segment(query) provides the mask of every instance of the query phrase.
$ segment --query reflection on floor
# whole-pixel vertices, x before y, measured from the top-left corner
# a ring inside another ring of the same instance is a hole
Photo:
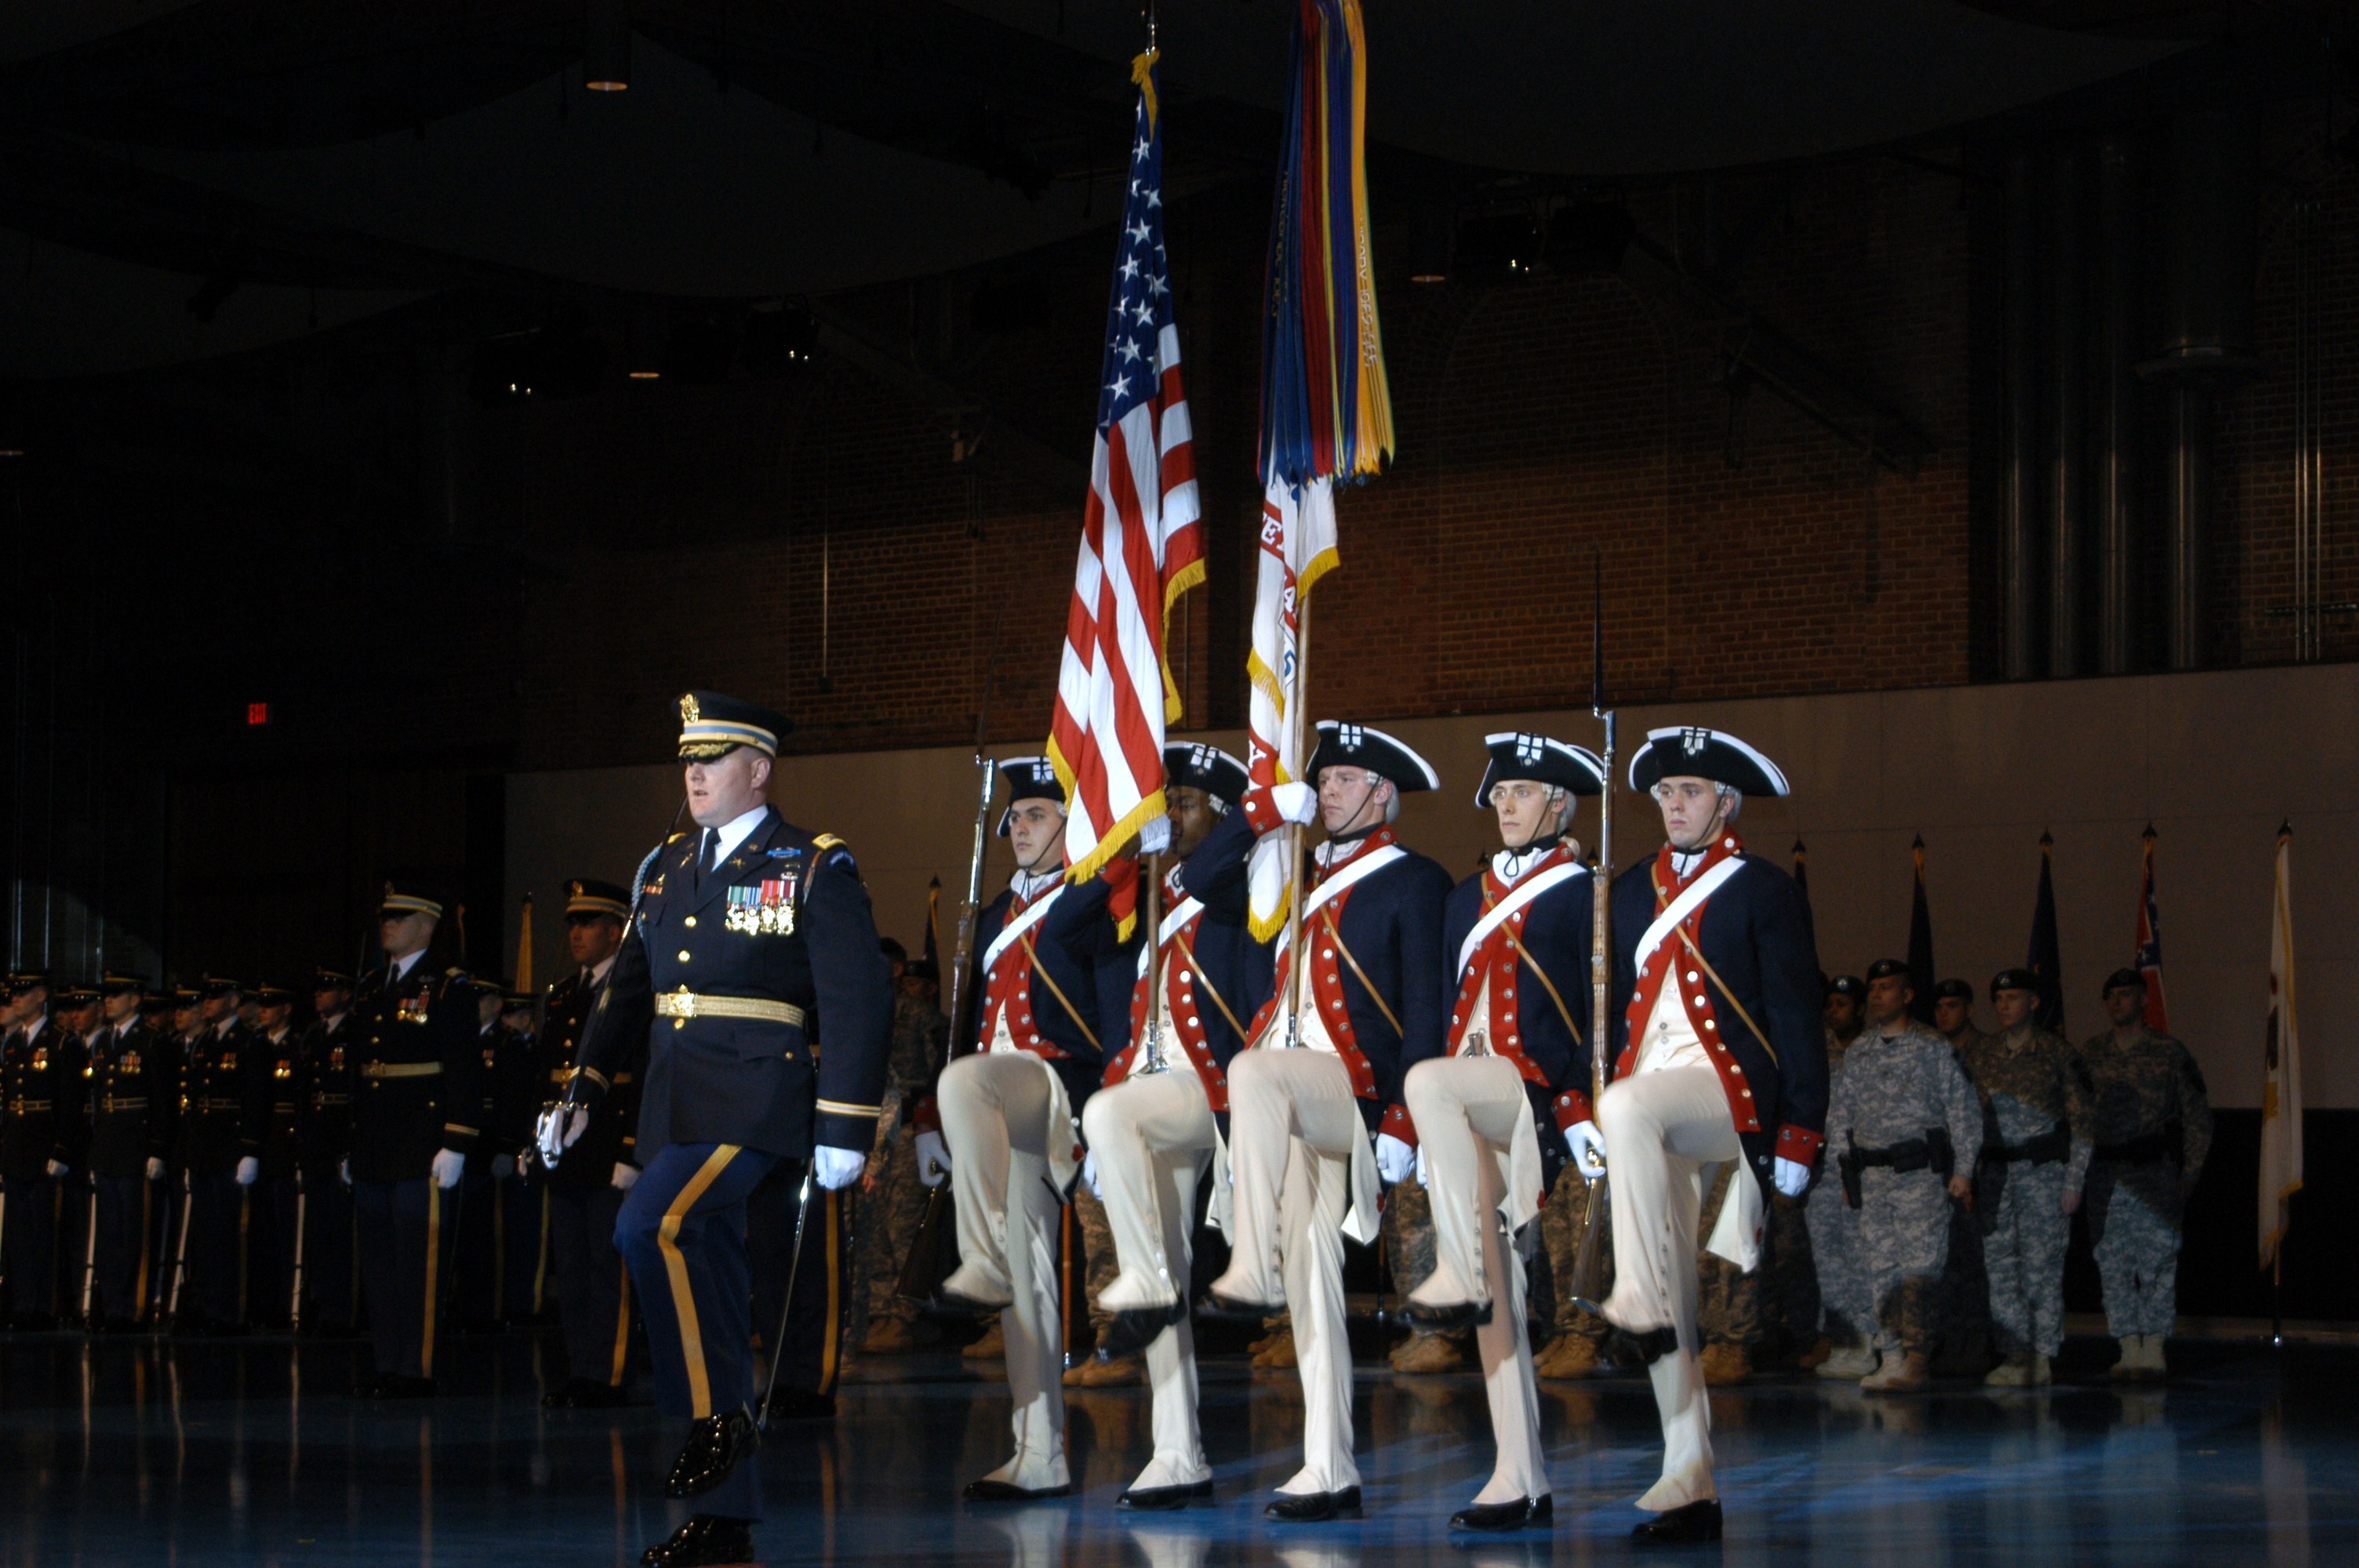
[[[555,1353],[529,1336],[458,1340],[448,1351],[444,1397],[426,1404],[369,1405],[347,1398],[357,1346],[260,1341],[175,1345],[58,1335],[0,1339],[0,1568],[58,1564],[629,1564],[675,1518],[657,1487],[680,1433],[650,1410],[543,1412],[537,1402]],[[2167,1389],[2118,1392],[2099,1381],[2000,1396],[1966,1384],[1897,1400],[1800,1379],[1766,1380],[1713,1397],[1730,1562],[1949,1564],[2321,1563],[2359,1561],[2359,1353],[2187,1346]],[[1509,1538],[1451,1538],[1445,1520],[1483,1482],[1490,1459],[1480,1384],[1473,1377],[1400,1378],[1363,1370],[1356,1410],[1368,1509],[1364,1523],[1285,1528],[1259,1518],[1265,1492],[1292,1471],[1300,1399],[1293,1379],[1214,1359],[1204,1371],[1203,1416],[1221,1496],[1214,1507],[1139,1519],[1111,1506],[1147,1453],[1145,1390],[1074,1391],[1069,1422],[1077,1498],[1013,1509],[961,1505],[957,1488],[1005,1457],[1006,1390],[946,1356],[888,1362],[844,1389],[834,1422],[781,1428],[763,1455],[770,1514],[757,1536],[767,1563],[919,1561],[993,1568],[1221,1568],[1277,1558],[1290,1568],[1333,1568],[1462,1552],[1472,1563],[1571,1563],[1625,1560],[1638,1493],[1658,1461],[1651,1402],[1636,1379],[1543,1387],[1558,1519],[1553,1532]]]

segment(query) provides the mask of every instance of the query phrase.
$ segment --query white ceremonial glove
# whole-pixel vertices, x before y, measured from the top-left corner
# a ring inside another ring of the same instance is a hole
[[[160,1181],[166,1176],[166,1162],[160,1158],[152,1156],[147,1159],[146,1166],[147,1179],[151,1182]]]
[[[241,1186],[250,1186],[258,1179],[259,1166],[258,1157],[248,1155],[241,1158],[236,1167],[235,1177],[236,1184]]]
[[[1160,854],[1168,850],[1170,845],[1170,824],[1168,816],[1156,816],[1141,826],[1138,836],[1138,851],[1140,855]]]
[[[1415,1174],[1419,1187],[1430,1187],[1430,1165],[1426,1148],[1421,1142],[1417,1148],[1415,1153]]]
[[[1375,1157],[1382,1180],[1388,1184],[1397,1184],[1408,1178],[1415,1167],[1417,1152],[1412,1146],[1388,1133],[1379,1132],[1375,1139]]]
[[[464,1169],[466,1156],[462,1152],[445,1148],[438,1151],[431,1162],[431,1173],[439,1188],[447,1191],[456,1187],[460,1182]]]
[[[1306,827],[1318,819],[1318,796],[1311,785],[1301,782],[1288,782],[1271,786],[1271,804],[1285,821]]]
[[[47,1162],[47,1173],[52,1178],[62,1178],[71,1168],[63,1162],[52,1159]],[[252,1179],[241,1173],[240,1179],[242,1183]]]
[[[841,1190],[858,1178],[866,1162],[867,1156],[864,1151],[844,1149],[832,1146],[820,1145],[813,1151],[812,1168],[814,1178],[821,1188],[831,1191]]]
[[[938,1130],[925,1130],[918,1133],[914,1146],[921,1181],[928,1187],[936,1187],[950,1177],[951,1159],[941,1133]]]
[[[508,1153],[501,1153],[492,1157],[491,1173],[495,1180],[505,1180],[514,1175],[516,1171],[516,1158]]]
[[[1103,1201],[1103,1193],[1093,1152],[1088,1152],[1085,1155],[1081,1173],[1082,1181],[1093,1196]]]
[[[1777,1192],[1789,1198],[1801,1196],[1808,1186],[1811,1177],[1810,1167],[1781,1156],[1776,1159],[1773,1180]]]
[[[1583,1120],[1566,1130],[1564,1134],[1576,1166],[1584,1181],[1593,1182],[1604,1172],[1604,1145],[1602,1134],[1594,1120]]]
[[[349,1190],[353,1185],[349,1156],[340,1159],[339,1171],[339,1177],[342,1184]]]
[[[622,1192],[628,1192],[642,1173],[638,1167],[626,1162],[619,1162],[614,1164],[610,1184],[613,1189]]]
[[[586,1107],[560,1105],[541,1114],[537,1122],[536,1140],[545,1164],[552,1168],[557,1165],[563,1150],[569,1148],[582,1137],[589,1122],[589,1110]]]

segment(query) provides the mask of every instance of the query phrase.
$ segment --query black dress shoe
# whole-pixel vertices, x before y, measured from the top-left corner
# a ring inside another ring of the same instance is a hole
[[[628,1390],[603,1382],[578,1379],[571,1385],[570,1403],[573,1409],[607,1409],[625,1406],[629,1401]]]
[[[696,1421],[666,1483],[665,1496],[675,1498],[691,1498],[712,1490],[726,1480],[739,1463],[759,1446],[760,1432],[748,1411],[742,1409]]]
[[[1360,1487],[1355,1486],[1337,1491],[1298,1495],[1282,1495],[1265,1508],[1265,1517],[1277,1522],[1317,1522],[1339,1519],[1359,1519],[1362,1516]]]
[[[1183,1300],[1161,1306],[1116,1310],[1107,1329],[1100,1336],[1097,1353],[1106,1360],[1118,1360],[1140,1355],[1168,1327],[1184,1321],[1188,1312]]]
[[[543,1409],[569,1409],[576,1407],[580,1379],[572,1379],[546,1391],[539,1401]]]
[[[1014,1303],[992,1303],[943,1290],[925,1302],[920,1309],[922,1315],[943,1322],[957,1323],[996,1317]]]
[[[1473,1531],[1499,1532],[1531,1527],[1546,1527],[1552,1524],[1552,1496],[1545,1495],[1538,1498],[1488,1504],[1474,1503],[1451,1516],[1450,1528]]]
[[[968,1483],[962,1490],[962,1496],[967,1501],[984,1502],[1019,1502],[1063,1498],[1071,1495],[1073,1488],[1070,1483],[1044,1488],[1025,1488],[1005,1481],[984,1478]]]
[[[1116,1508],[1121,1510],[1142,1511],[1173,1511],[1196,1504],[1210,1505],[1213,1500],[1213,1482],[1209,1478],[1196,1483],[1146,1488],[1125,1489],[1116,1499]]]
[[[750,1521],[706,1515],[692,1516],[669,1539],[647,1548],[639,1559],[644,1568],[717,1568],[721,1565],[751,1563],[755,1556]]]
[[[355,1378],[352,1390],[352,1397],[358,1399],[373,1399],[377,1397],[377,1390],[383,1379],[382,1375],[368,1371]]]
[[[1614,1365],[1633,1368],[1645,1368],[1678,1348],[1678,1332],[1675,1326],[1666,1326],[1638,1333],[1616,1328],[1609,1335],[1604,1349],[1606,1357]]]
[[[1720,1541],[1723,1532],[1723,1516],[1718,1499],[1704,1499],[1668,1511],[1634,1528],[1632,1541],[1639,1545],[1680,1545]]]
[[[415,1400],[433,1397],[437,1390],[435,1381],[429,1378],[393,1374],[376,1378],[366,1397],[381,1400]]]
[[[773,1420],[832,1420],[837,1412],[833,1396],[789,1386],[783,1386],[775,1390],[764,1411],[764,1423]]]
[[[1431,1332],[1447,1334],[1486,1325],[1492,1321],[1493,1308],[1492,1303],[1465,1302],[1439,1306],[1429,1306],[1411,1301],[1407,1303],[1406,1312],[1411,1322],[1419,1327]]]
[[[1196,1309],[1199,1314],[1215,1321],[1258,1325],[1266,1320],[1285,1311],[1284,1303],[1258,1303],[1223,1296],[1208,1291]]]

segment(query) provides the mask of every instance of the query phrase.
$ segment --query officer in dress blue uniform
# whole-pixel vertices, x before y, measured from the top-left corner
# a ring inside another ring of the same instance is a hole
[[[348,972],[323,967],[315,971],[311,984],[315,1017],[299,1037],[298,1054],[298,1160],[302,1190],[304,1332],[329,1337],[349,1334],[355,1317],[353,1206],[345,1171],[351,1146],[354,980]]]
[[[545,1393],[542,1403],[549,1408],[606,1408],[625,1402],[632,1359],[632,1300],[626,1266],[615,1244],[616,1219],[627,1192],[639,1177],[636,1133],[647,1051],[643,1030],[617,1067],[579,1140],[565,1148],[557,1164],[536,1159],[531,1177],[546,1206],[554,1282],[569,1379]],[[582,877],[569,881],[565,918],[568,949],[575,969],[548,987],[543,1024],[536,1046],[536,1077],[544,1098],[560,1095],[573,1074],[585,1025],[614,965],[630,911],[629,890],[610,881]]]
[[[1397,1184],[1414,1170],[1416,1133],[1404,1100],[1407,1070],[1444,1050],[1442,913],[1451,881],[1440,864],[1400,845],[1392,827],[1403,794],[1439,786],[1432,766],[1404,742],[1364,723],[1321,721],[1308,784],[1254,789],[1199,854],[1245,860],[1256,835],[1318,819],[1328,834],[1313,858],[1303,899],[1301,1008],[1291,1039],[1286,1012],[1293,957],[1281,939],[1272,998],[1249,1027],[1255,1043],[1230,1069],[1234,1202],[1231,1266],[1210,1288],[1216,1308],[1259,1317],[1284,1303],[1290,1312],[1305,1403],[1304,1465],[1264,1511],[1273,1520],[1310,1522],[1360,1515],[1359,1473],[1352,1453],[1352,1374],[1342,1291],[1343,1237],[1371,1240],[1378,1220],[1376,1177]]]
[[[1063,1443],[1061,1293],[1056,1262],[1061,1204],[1078,1175],[1079,1114],[1101,1078],[1107,1055],[1125,1045],[1135,947],[1118,939],[1106,910],[1115,868],[1077,885],[1064,879],[1064,791],[1048,758],[1028,755],[998,763],[1010,797],[997,831],[1011,840],[1017,864],[1009,887],[982,912],[977,924],[975,969],[951,1039],[966,1046],[939,1076],[936,1094],[917,1113],[919,1163],[950,1169],[962,1263],[943,1283],[937,1309],[948,1314],[999,1314],[1005,1346],[1016,1451],[1005,1464],[964,1488],[970,1501],[1016,1501],[1069,1494],[1071,1481]]]
[[[647,1050],[637,1144],[644,1173],[623,1199],[615,1231],[647,1319],[661,1410],[694,1422],[665,1488],[697,1510],[641,1560],[652,1568],[746,1562],[753,1554],[751,1524],[762,1516],[752,1365],[746,1198],[778,1161],[810,1162],[819,1186],[836,1193],[860,1174],[881,1108],[890,1035],[891,983],[853,858],[838,839],[789,826],[765,798],[786,719],[762,707],[708,692],[691,692],[679,701],[687,806],[701,832],[678,836],[649,854],[638,881],[637,910],[591,1020],[563,1101],[541,1120],[540,1152],[560,1168],[618,1073]]]
[[[433,944],[444,905],[413,881],[388,882],[380,907],[380,938],[387,962],[363,979],[354,1000],[356,1038],[349,1055],[353,1120],[349,1173],[353,1187],[361,1272],[375,1369],[355,1390],[364,1397],[409,1400],[434,1393],[437,1344],[460,1212],[460,1184],[479,1136],[481,1061],[473,984],[462,969],[436,963]]]
[[[1539,1436],[1536,1382],[1525,1315],[1525,1274],[1515,1235],[1534,1219],[1563,1159],[1562,1129],[1579,1119],[1571,1092],[1588,1077],[1593,882],[1568,833],[1576,796],[1602,793],[1603,764],[1587,750],[1533,732],[1509,731],[1485,736],[1487,761],[1475,805],[1496,813],[1503,848],[1450,894],[1444,912],[1442,948],[1450,1005],[1446,1055],[1416,1064],[1405,1086],[1433,1217],[1437,1265],[1406,1297],[1408,1314],[1438,1332],[1474,1326],[1496,1444],[1495,1470],[1473,1504],[1452,1517],[1453,1528],[1495,1531],[1549,1523],[1553,1510]]]
[[[104,1022],[87,1040],[92,1140],[88,1163],[93,1185],[90,1328],[94,1332],[123,1332],[136,1328],[145,1311],[158,1261],[154,1247],[177,1107],[178,1082],[167,1044],[140,1015],[146,984],[136,977],[106,975],[100,983]]]
[[[253,1046],[260,1107],[257,1147],[259,1172],[247,1198],[248,1320],[255,1325],[283,1326],[291,1321],[301,1179],[299,1154],[300,1035],[292,1028],[293,991],[267,983],[256,986],[249,998],[258,1008]]]
[[[51,978],[47,970],[23,970],[9,976],[8,1031],[0,1044],[0,1194],[5,1194],[5,1211],[0,1211],[0,1245],[4,1245],[13,1326],[22,1331],[54,1327],[59,1308],[59,1221],[65,1180],[82,1164],[88,1125],[84,1108],[83,1046],[80,1039],[65,1031],[50,1015]]]
[[[1166,1510],[1210,1500],[1212,1487],[1197,1416],[1197,1381],[1188,1297],[1198,1185],[1212,1157],[1228,1112],[1227,1070],[1245,1043],[1244,1029],[1269,993],[1270,947],[1251,935],[1243,864],[1233,858],[1194,859],[1220,820],[1239,807],[1249,780],[1241,761],[1202,743],[1174,743],[1163,752],[1173,864],[1166,875],[1159,930],[1161,1006],[1152,1005],[1144,943],[1130,1009],[1132,1043],[1108,1063],[1104,1087],[1090,1098],[1082,1118],[1089,1152],[1085,1175],[1104,1206],[1120,1270],[1096,1303],[1114,1322],[1096,1354],[1106,1361],[1144,1352],[1152,1396],[1153,1457],[1117,1501],[1126,1510]],[[1161,1044],[1149,1052],[1149,1030],[1158,1028]]]
[[[1692,726],[1653,730],[1631,762],[1630,787],[1655,796],[1669,843],[1614,879],[1612,895],[1614,1069],[1603,1100],[1566,1135],[1583,1173],[1609,1171],[1615,1282],[1603,1313],[1648,1369],[1667,1445],[1661,1476],[1637,1505],[1660,1516],[1636,1528],[1642,1545],[1718,1541],[1722,1530],[1699,1354],[1696,1227],[1708,1167],[1739,1161],[1754,1179],[1732,1181],[1708,1249],[1748,1272],[1758,1264],[1769,1185],[1790,1197],[1803,1193],[1823,1138],[1828,1095],[1820,974],[1806,902],[1785,871],[1745,853],[1732,826],[1746,795],[1788,795],[1787,778],[1767,756],[1732,734]]]
[[[258,1177],[263,1119],[267,1112],[267,1083],[258,1076],[254,1037],[238,1014],[245,986],[235,979],[210,974],[199,981],[199,1018],[182,1062],[179,1152],[183,1185],[180,1223],[186,1241],[175,1241],[182,1277],[176,1331],[221,1336],[244,1334],[246,1249],[241,1235],[248,1189]]]

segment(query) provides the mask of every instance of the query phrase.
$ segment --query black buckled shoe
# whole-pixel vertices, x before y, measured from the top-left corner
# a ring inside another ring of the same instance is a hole
[[[1184,1301],[1177,1300],[1165,1305],[1114,1310],[1112,1322],[1100,1338],[1097,1354],[1108,1360],[1120,1360],[1139,1355],[1169,1327],[1184,1321],[1188,1314]]]
[[[1296,1495],[1281,1495],[1264,1509],[1265,1517],[1276,1522],[1317,1522],[1362,1519],[1361,1490],[1355,1486],[1339,1491]]]
[[[1411,1322],[1419,1327],[1434,1333],[1451,1334],[1489,1325],[1493,1316],[1493,1303],[1463,1302],[1437,1306],[1427,1305],[1411,1299],[1406,1303],[1406,1312]]]
[[[582,1385],[582,1379],[571,1379],[546,1391],[539,1401],[543,1409],[569,1409],[577,1407],[577,1392]]]
[[[975,1502],[1026,1502],[1070,1497],[1074,1489],[1070,1483],[1041,1488],[1025,1488],[1007,1482],[991,1478],[984,1478],[968,1483],[962,1490],[962,1496],[966,1500]]]
[[[996,1317],[1013,1303],[989,1303],[946,1291],[940,1291],[924,1303],[920,1310],[923,1315],[940,1321],[957,1323]]]
[[[645,1550],[640,1560],[643,1568],[720,1568],[723,1565],[749,1564],[755,1556],[750,1521],[706,1515],[692,1516],[671,1537]]]
[[[1679,1348],[1677,1327],[1668,1325],[1648,1331],[1636,1332],[1616,1328],[1609,1335],[1604,1354],[1614,1365],[1642,1369]]]
[[[1130,1488],[1121,1493],[1116,1501],[1116,1509],[1127,1511],[1175,1511],[1194,1505],[1210,1505],[1214,1501],[1213,1482],[1208,1478],[1195,1483],[1147,1488]]]
[[[1552,1495],[1491,1504],[1473,1503],[1453,1514],[1449,1521],[1451,1529],[1484,1532],[1501,1532],[1533,1527],[1549,1527],[1553,1523]]]
[[[1213,1321],[1257,1325],[1287,1310],[1282,1303],[1262,1303],[1245,1301],[1218,1294],[1208,1290],[1196,1310],[1199,1314]]]
[[[664,1493],[668,1498],[683,1498],[701,1495],[720,1486],[734,1471],[738,1464],[759,1446],[760,1433],[749,1411],[741,1409],[696,1421],[667,1481]]]
[[[1681,1545],[1713,1542],[1723,1539],[1723,1514],[1717,1498],[1707,1498],[1670,1510],[1636,1527],[1632,1532],[1633,1542],[1639,1545]]]

